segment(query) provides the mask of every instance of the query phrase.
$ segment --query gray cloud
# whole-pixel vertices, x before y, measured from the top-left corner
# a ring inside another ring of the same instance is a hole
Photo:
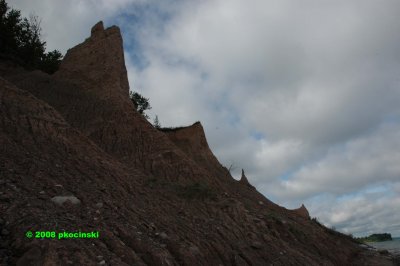
[[[395,236],[400,235],[400,195],[394,192],[390,185],[382,185],[366,189],[357,195],[349,196],[343,199],[338,199],[334,197],[325,196],[322,200],[309,200],[308,203],[311,215],[316,215],[320,221],[329,226],[331,226],[345,233],[357,236],[362,236],[380,232],[389,232]]]
[[[316,162],[304,166],[298,171],[293,176],[290,180],[281,182],[282,188],[279,193],[282,198],[294,198],[309,197],[323,191],[335,194],[339,196],[346,193],[352,193],[366,186],[373,184],[380,184],[386,182],[394,182],[399,179],[400,169],[400,125],[387,124],[383,126],[375,131],[370,135],[351,140],[338,147],[334,147],[322,158]]]

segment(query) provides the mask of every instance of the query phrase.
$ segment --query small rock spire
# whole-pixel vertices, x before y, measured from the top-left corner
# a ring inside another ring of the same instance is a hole
[[[242,184],[243,184],[252,188],[253,188],[255,187],[251,185],[248,180],[246,176],[245,177],[244,169],[242,169],[242,171],[241,178],[239,182]]]
[[[309,213],[307,209],[303,203],[300,208],[296,209],[295,208],[295,212],[301,216],[303,216],[305,218],[310,219]]]
[[[97,35],[98,32],[103,32],[104,30],[104,26],[102,21],[100,21],[94,25],[91,30],[91,35],[92,37],[96,35]]]

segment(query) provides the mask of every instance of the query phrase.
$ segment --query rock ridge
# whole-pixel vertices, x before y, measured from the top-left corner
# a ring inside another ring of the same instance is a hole
[[[30,92],[37,97],[47,102],[60,112],[71,125],[77,128],[105,151],[134,168],[139,168],[150,176],[186,183],[199,182],[204,183],[216,189],[220,189],[233,180],[226,180],[225,172],[217,167],[213,169],[207,169],[190,157],[164,134],[156,129],[141,115],[136,111],[128,95],[129,87],[122,47],[122,38],[118,27],[111,27],[104,30],[103,22],[99,22],[91,30],[92,36],[68,51],[59,69],[54,75],[50,76],[36,71],[32,72],[20,71],[16,74],[10,74],[8,78],[18,86]],[[202,140],[206,143],[205,137],[203,132]],[[207,155],[213,156],[209,150]]]

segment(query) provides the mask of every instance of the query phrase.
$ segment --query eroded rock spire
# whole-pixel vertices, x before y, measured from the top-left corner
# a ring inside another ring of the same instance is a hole
[[[241,178],[239,182],[243,184],[252,188],[253,188],[255,187],[251,185],[248,180],[246,176],[245,177],[244,169],[242,169],[242,171]]]
[[[56,76],[65,78],[76,81],[80,84],[87,84],[86,88],[102,96],[118,96],[128,97],[129,93],[129,86],[123,51],[123,42],[120,30],[116,25],[105,29],[101,20],[91,28],[91,36],[82,43],[68,50],[61,64]]]

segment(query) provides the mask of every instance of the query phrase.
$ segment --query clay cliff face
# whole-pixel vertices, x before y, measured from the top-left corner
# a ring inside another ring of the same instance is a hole
[[[90,37],[81,44],[71,49],[69,49],[56,75],[82,84],[86,83],[85,89],[92,90],[98,95],[106,97],[112,97],[121,96],[121,99],[126,99],[129,94],[129,85],[125,65],[123,49],[123,41],[118,27],[114,26],[105,30],[102,22],[99,22],[92,28]],[[96,87],[92,86],[96,83]]]
[[[29,91],[39,98],[43,99],[60,111],[67,121],[96,143],[103,149],[134,168],[139,168],[146,173],[170,180],[185,180],[189,182],[204,182],[217,187],[223,186],[220,181],[223,177],[212,178],[209,172],[200,166],[169,140],[167,136],[157,130],[144,118],[135,111],[133,105],[128,96],[128,82],[123,53],[122,39],[118,27],[103,28],[103,24],[100,22],[91,29],[91,36],[82,43],[68,51],[58,71],[51,77],[42,73],[35,72],[16,75],[9,78],[16,84]]]
[[[91,37],[68,52],[59,71],[51,76],[38,71],[29,72],[12,62],[0,61],[0,265],[311,265],[391,265],[390,260],[373,253],[364,256],[365,252],[351,238],[331,230],[310,219],[304,206],[297,210],[291,211],[272,203],[252,187],[243,173],[242,181],[235,181],[219,163],[209,148],[201,124],[197,123],[189,127],[167,132],[158,131],[136,111],[128,97],[128,84],[123,56],[122,39],[118,27],[105,28],[99,23],[93,27]],[[56,240],[24,237],[27,230],[60,232],[99,231],[100,239]]]
[[[192,125],[187,127],[183,127],[169,130],[161,129],[175,145],[179,147],[183,152],[200,166],[209,171],[212,171],[213,173],[222,177],[226,176],[231,178],[229,171],[221,165],[210,149],[207,142],[205,135],[204,130],[200,122],[197,122]]]
[[[303,203],[300,208],[293,210],[296,212],[300,215],[306,218],[310,218],[309,213],[307,209],[304,205]]]

